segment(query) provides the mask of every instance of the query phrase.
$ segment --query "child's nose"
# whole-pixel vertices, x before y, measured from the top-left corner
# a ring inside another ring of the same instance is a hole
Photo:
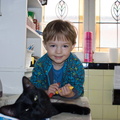
[[[57,47],[56,52],[57,53],[61,53],[62,52],[62,48],[61,47]]]

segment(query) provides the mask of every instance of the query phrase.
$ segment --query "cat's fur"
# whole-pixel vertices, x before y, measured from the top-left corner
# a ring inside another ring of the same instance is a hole
[[[17,118],[21,120],[42,120],[44,118],[50,118],[50,117],[58,114],[62,112],[67,112],[75,114],[86,115],[90,113],[90,109],[86,107],[82,107],[74,104],[58,103],[51,103],[49,98],[47,94],[44,91],[44,90],[36,88],[29,80],[27,77],[23,77],[22,81],[23,83],[23,92],[20,96],[16,101],[14,104],[4,106],[0,108],[0,113]]]

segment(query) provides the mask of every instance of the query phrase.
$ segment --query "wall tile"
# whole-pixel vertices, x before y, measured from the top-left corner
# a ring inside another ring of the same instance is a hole
[[[96,119],[94,118],[101,119],[102,119],[102,105],[90,105],[91,110],[92,120],[94,119],[92,118]]]
[[[113,92],[109,90],[110,91],[104,91],[103,94],[103,104],[107,104],[105,105],[109,104],[107,105],[112,105],[113,97],[112,96]]]
[[[89,94],[88,90],[84,90],[84,96],[88,98],[89,98]]]
[[[120,120],[120,106],[118,106],[118,120]]]
[[[118,112],[117,106],[109,105],[104,105],[103,108],[103,119],[109,119],[109,120],[113,119],[117,119],[118,117],[117,118]]]
[[[104,76],[104,87],[103,85],[104,90],[113,90],[113,76]]]
[[[114,75],[114,70],[104,70],[104,75],[111,75],[109,76]]]
[[[98,90],[89,90],[89,100],[90,104],[96,104],[101,105],[103,101],[101,100],[103,100],[103,96],[102,91]]]
[[[99,69],[95,70],[97,69],[90,70],[92,69],[89,69],[89,76],[92,75],[101,75],[99,76],[103,75],[103,70],[97,70]]]
[[[89,89],[89,82],[88,77],[85,77],[84,85],[84,89]]]
[[[89,89],[94,89],[98,90],[99,89],[103,89],[103,76],[94,75],[90,75],[89,78]]]
[[[88,75],[89,70],[88,69],[84,69],[85,73],[85,75]]]

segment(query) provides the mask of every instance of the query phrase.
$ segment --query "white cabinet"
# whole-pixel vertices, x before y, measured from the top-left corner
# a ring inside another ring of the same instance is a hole
[[[34,30],[30,28],[27,24],[28,9],[34,12],[37,20],[40,22],[41,22],[42,18],[42,7],[39,1],[40,0],[1,0],[1,10],[2,16],[0,16],[0,78],[2,82],[3,86],[3,92],[6,93],[16,94],[17,93],[21,93],[22,89],[22,77],[25,75],[29,77],[30,77],[32,69],[33,68],[26,68],[26,51],[27,47],[31,44],[34,44],[34,52],[33,54],[40,57],[42,54],[42,37]]]

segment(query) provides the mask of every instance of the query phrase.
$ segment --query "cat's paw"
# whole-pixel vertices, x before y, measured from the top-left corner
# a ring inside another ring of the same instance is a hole
[[[86,107],[83,107],[84,111],[83,109],[83,115],[87,115],[90,114],[90,108]]]
[[[90,108],[86,107],[77,106],[77,108],[76,106],[72,112],[73,114],[86,115],[90,114]]]

